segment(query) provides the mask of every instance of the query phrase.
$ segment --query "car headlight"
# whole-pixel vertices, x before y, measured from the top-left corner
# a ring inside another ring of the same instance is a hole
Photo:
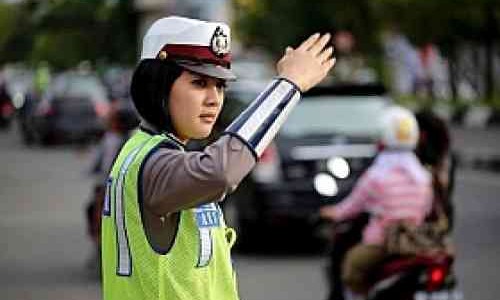
[[[314,178],[314,187],[315,189],[320,195],[325,196],[330,196],[328,197],[335,196],[338,192],[338,187],[336,181],[334,177],[326,173],[318,173]]]
[[[344,158],[340,157],[332,157],[334,158],[330,158],[327,162],[327,167],[330,172],[335,176],[340,179],[344,179],[348,177],[350,174],[350,168],[348,163]]]

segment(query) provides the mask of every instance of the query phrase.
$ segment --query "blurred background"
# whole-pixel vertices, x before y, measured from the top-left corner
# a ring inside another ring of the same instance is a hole
[[[0,254],[0,289],[4,299],[101,299],[94,241],[96,228],[92,227],[92,200],[99,195],[108,147],[118,147],[128,131],[137,125],[138,120],[129,98],[130,79],[139,55],[141,40],[145,30],[157,18],[173,14],[230,23],[232,30],[233,68],[240,80],[228,86],[225,107],[212,138],[258,94],[275,74],[274,65],[286,46],[294,46],[314,32],[331,32],[338,62],[333,72],[318,88],[307,95],[275,141],[266,151],[258,165],[224,207],[229,220],[240,232],[235,259],[242,299],[251,300],[269,299],[276,300],[325,299],[327,294],[328,226],[317,220],[316,211],[321,204],[341,201],[375,156],[378,133],[378,118],[386,104],[397,103],[416,111],[431,111],[444,120],[450,131],[452,152],[456,166],[453,196],[455,211],[454,239],[457,249],[456,271],[459,289],[470,299],[493,300],[500,296],[499,261],[500,239],[495,229],[500,219],[500,14],[500,2],[492,0],[428,1],[409,0],[301,1],[279,0],[58,0],[40,1],[0,0],[0,233],[4,241]],[[203,147],[209,140],[193,142],[192,148]],[[117,136],[111,146],[107,135]]]

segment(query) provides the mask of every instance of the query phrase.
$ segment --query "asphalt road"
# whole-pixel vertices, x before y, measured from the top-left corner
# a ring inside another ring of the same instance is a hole
[[[89,158],[88,151],[65,147],[49,148],[28,148],[22,145],[15,130],[0,132],[0,235],[3,239],[0,254],[0,299],[90,299],[100,299],[99,283],[85,265],[91,253],[91,246],[86,237],[83,211],[91,188],[92,179],[85,174]],[[455,198],[457,209],[456,241],[458,250],[457,272],[460,278],[461,289],[465,292],[466,299],[483,300],[497,300],[500,294],[500,278],[498,274],[500,265],[500,236],[497,228],[500,221],[500,173],[490,173],[461,168],[458,174]],[[324,258],[317,256],[284,256],[235,256],[235,262],[240,281],[241,298],[245,300],[292,300],[323,299],[327,290],[323,276]]]

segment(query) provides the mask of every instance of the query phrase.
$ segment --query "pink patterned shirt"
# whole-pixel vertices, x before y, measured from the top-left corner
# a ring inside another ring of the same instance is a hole
[[[431,208],[433,199],[430,177],[427,171],[412,157],[407,157],[400,159],[393,157],[389,164],[383,159],[378,161],[362,175],[354,189],[349,196],[336,206],[336,220],[342,220],[354,217],[364,211],[370,213],[370,220],[363,233],[363,243],[379,245],[384,242],[384,231],[387,225],[400,220],[407,220],[417,225],[421,224]]]

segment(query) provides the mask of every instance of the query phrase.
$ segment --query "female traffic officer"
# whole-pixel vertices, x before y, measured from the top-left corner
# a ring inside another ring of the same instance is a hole
[[[126,142],[117,158],[107,181],[107,194],[103,209],[102,234],[103,289],[104,299],[201,299],[205,300],[238,299],[235,275],[231,265],[230,248],[234,241],[234,232],[224,224],[222,214],[217,202],[222,200],[227,193],[232,191],[253,166],[304,92],[322,80],[334,64],[331,47],[325,47],[331,36],[314,34],[295,49],[288,47],[285,54],[277,64],[278,75],[248,108],[228,127],[220,138],[202,152],[187,152],[183,149],[189,140],[203,138],[209,135],[222,107],[225,81],[235,79],[230,70],[230,38],[228,25],[178,17],[168,17],[156,21],[144,36],[141,59],[133,75],[131,90],[133,101],[142,119],[139,130]]]

